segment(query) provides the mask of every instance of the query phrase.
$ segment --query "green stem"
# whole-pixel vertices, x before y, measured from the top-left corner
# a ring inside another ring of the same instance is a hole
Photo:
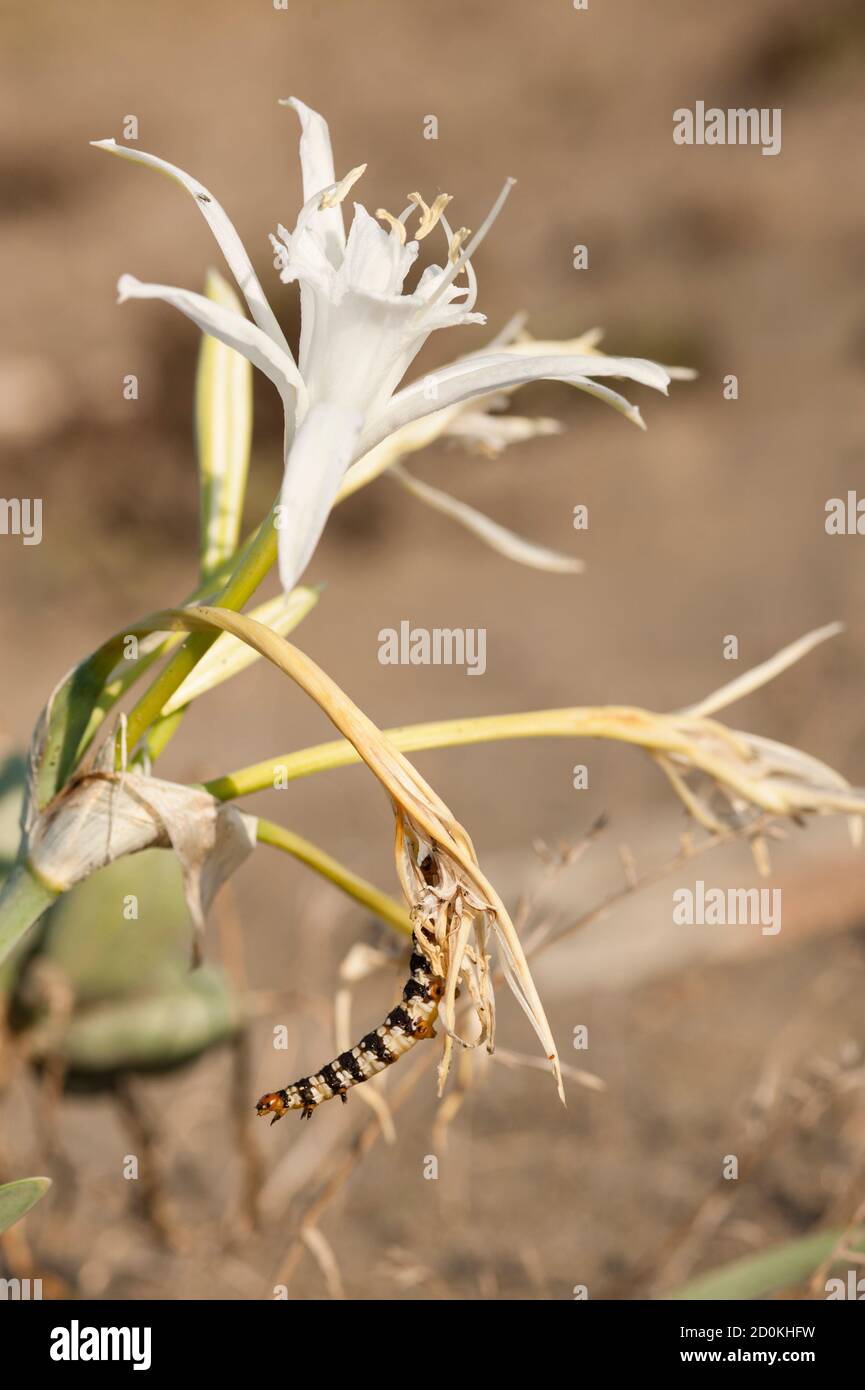
[[[160,716],[148,729],[140,745],[138,756],[143,759],[145,755],[151,763],[155,762],[173,737],[182,722],[186,712],[186,708],[181,708],[166,716]]]
[[[128,748],[133,749],[146,730],[159,718],[164,704],[179,687],[216,639],[218,631],[192,634],[130,712],[127,729]],[[275,562],[277,551],[277,532],[274,522],[275,504],[243,553],[231,577],[215,601],[216,606],[239,612],[261,583]]]
[[[18,943],[58,895],[37,878],[26,863],[19,862],[6,879],[0,892],[0,966],[5,961]]]
[[[411,935],[412,929],[409,917],[405,909],[391,897],[349,870],[310,842],[277,824],[263,819],[258,819],[257,841],[283,850],[314,870],[368,909],[402,935]]]
[[[587,733],[588,725],[582,727],[579,719],[580,711],[565,709],[516,714],[465,718],[393,728],[384,731],[384,735],[402,753],[529,737],[574,737]],[[205,783],[206,789],[219,800],[227,800],[272,788],[277,773],[281,783],[323,771],[351,765],[361,760],[355,748],[345,740],[339,739],[293,752],[243,768]]]

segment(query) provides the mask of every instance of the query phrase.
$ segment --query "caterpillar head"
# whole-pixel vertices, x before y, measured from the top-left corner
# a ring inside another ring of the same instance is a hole
[[[287,1093],[283,1090],[263,1095],[256,1104],[256,1114],[261,1117],[271,1114],[271,1124],[275,1122],[285,1114],[288,1108],[288,1100]]]

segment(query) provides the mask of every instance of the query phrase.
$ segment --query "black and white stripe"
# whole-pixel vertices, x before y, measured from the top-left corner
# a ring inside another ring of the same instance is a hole
[[[410,975],[399,1003],[376,1030],[364,1036],[356,1046],[340,1055],[316,1073],[303,1078],[278,1091],[262,1096],[255,1107],[259,1116],[272,1115],[272,1123],[291,1110],[301,1110],[304,1117],[309,1118],[317,1106],[338,1095],[345,1103],[348,1090],[372,1077],[394,1062],[419,1041],[434,1036],[433,1022],[444,990],[444,981],[433,973],[415,939],[410,964]]]

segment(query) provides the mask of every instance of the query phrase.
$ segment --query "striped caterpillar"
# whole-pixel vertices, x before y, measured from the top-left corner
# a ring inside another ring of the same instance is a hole
[[[418,1042],[435,1036],[434,1019],[444,991],[445,981],[433,972],[414,935],[410,974],[399,1003],[376,1030],[365,1035],[356,1046],[341,1054],[315,1074],[307,1076],[280,1090],[263,1095],[255,1105],[258,1116],[272,1115],[271,1125],[291,1110],[301,1110],[303,1118],[310,1118],[316,1106],[338,1095],[345,1104],[349,1089],[369,1079],[394,1062]]]

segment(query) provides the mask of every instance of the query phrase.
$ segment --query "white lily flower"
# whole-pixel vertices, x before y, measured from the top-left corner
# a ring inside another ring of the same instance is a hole
[[[281,280],[301,287],[301,332],[297,361],[288,345],[234,226],[209,190],[171,163],[111,140],[92,142],[98,147],[168,174],[190,193],[208,223],[245,298],[253,321],[192,292],[122,276],[118,286],[120,298],[158,298],[177,307],[203,330],[249,358],[277,387],[285,409],[285,475],[278,515],[280,577],[287,592],[293,588],[311,558],[347,469],[395,432],[437,411],[539,379],[563,380],[602,399],[642,425],[638,410],[596,377],[624,377],[666,392],[670,377],[664,368],[645,360],[580,352],[567,355],[498,347],[465,356],[414,385],[398,390],[403,377],[432,331],[486,320],[475,308],[477,282],[471,259],[502,207],[514,180],[508,181],[473,239],[464,227],[454,235],[442,214],[450,199],[441,194],[430,206],[415,192],[398,218],[379,209],[382,226],[358,203],[346,237],[342,203],[367,166],[359,166],[337,181],[326,120],[298,100],[289,99],[301,122],[300,156],[305,200],[292,232],[281,226],[271,240]],[[440,225],[447,242],[444,263],[427,265],[411,291],[403,286],[419,255],[419,242]],[[408,240],[408,224],[417,216],[414,239]]]

